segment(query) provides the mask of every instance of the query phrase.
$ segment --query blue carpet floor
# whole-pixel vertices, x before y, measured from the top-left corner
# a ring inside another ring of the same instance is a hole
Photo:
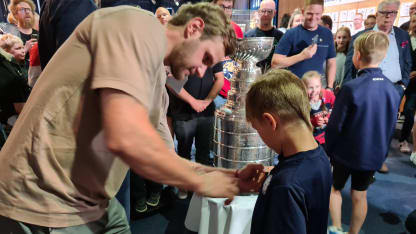
[[[416,209],[416,167],[409,161],[409,155],[403,154],[398,151],[398,144],[397,140],[393,140],[388,158],[386,162],[390,170],[389,174],[382,174],[376,173],[376,182],[369,187],[368,194],[368,214],[362,229],[361,233],[370,234],[402,234],[407,233],[404,224],[406,218],[409,213]],[[143,234],[157,234],[161,233],[172,234],[190,233],[184,227],[184,221],[189,203],[189,198],[186,200],[174,200],[173,205],[164,209],[160,212],[149,217],[138,219],[132,221],[132,232]],[[351,206],[351,201],[349,193],[350,189],[349,181],[343,191],[343,200],[342,221],[345,230],[348,230],[348,225],[350,220]]]

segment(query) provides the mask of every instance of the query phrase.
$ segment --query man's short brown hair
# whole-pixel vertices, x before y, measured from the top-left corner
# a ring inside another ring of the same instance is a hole
[[[324,6],[324,1],[322,0],[305,0],[305,8],[306,6],[315,5],[320,5]]]
[[[354,50],[356,50],[360,53],[361,61],[366,64],[376,64],[381,62],[384,58],[386,54],[387,50],[389,46],[389,40],[386,34],[382,32],[372,31],[372,30],[364,33],[359,36],[354,42]]]
[[[199,3],[195,4],[185,4],[180,7],[176,14],[168,23],[169,25],[178,26],[183,26],[187,24],[190,20],[196,17],[200,17],[204,21],[205,25],[202,36],[200,40],[209,39],[213,37],[218,36],[223,37],[223,41],[226,55],[234,54],[236,47],[236,38],[234,30],[231,24],[230,20],[225,14],[222,8],[216,5],[209,3]]]
[[[282,69],[273,69],[258,78],[252,85],[246,96],[246,117],[247,121],[254,120],[261,120],[262,115],[266,112],[276,114],[283,122],[303,122],[312,132],[312,126],[310,120],[310,104],[305,86],[299,78],[290,71]]]

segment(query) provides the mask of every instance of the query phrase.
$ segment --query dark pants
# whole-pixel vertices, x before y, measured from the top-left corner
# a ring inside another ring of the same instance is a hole
[[[131,176],[131,187],[132,201],[135,202],[142,198],[146,199],[148,194],[153,193],[159,193],[162,191],[163,185],[161,184],[156,183],[152,181],[145,179],[139,175],[138,175],[133,172],[132,172],[130,176]]]
[[[408,139],[410,135],[414,122],[414,117],[416,109],[416,94],[411,93],[413,94],[407,94],[406,97],[406,101],[404,106],[404,110],[403,110],[405,118],[401,132],[401,135],[399,141],[402,142]]]
[[[214,116],[208,117],[196,117],[190,120],[182,121],[174,120],[174,131],[178,142],[177,149],[178,155],[191,160],[191,151],[193,142],[195,137],[195,149],[196,147],[195,161],[202,164],[207,165],[211,165],[210,160],[210,152],[213,138],[214,126]]]
[[[17,221],[1,216],[0,217],[0,225],[1,229],[0,233],[5,234],[75,234],[93,234],[97,233],[116,234],[129,234],[131,233],[129,225],[123,208],[120,204],[116,199],[112,199],[109,204],[106,214],[100,219],[89,223],[76,226],[67,227],[61,228],[56,228],[44,227],[26,223]]]

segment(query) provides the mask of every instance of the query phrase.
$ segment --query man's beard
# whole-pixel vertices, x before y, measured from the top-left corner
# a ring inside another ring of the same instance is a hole
[[[23,26],[21,27],[26,29],[28,28],[32,28],[34,24],[34,20],[33,17],[30,21],[26,21],[24,18],[21,22],[20,20],[20,25]]]

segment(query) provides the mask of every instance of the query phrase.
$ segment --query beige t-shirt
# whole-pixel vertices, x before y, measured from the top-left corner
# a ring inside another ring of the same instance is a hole
[[[153,15],[148,12],[132,7],[123,6],[98,10],[86,18],[57,52],[41,75],[30,96],[7,142],[0,153],[0,215],[20,221],[47,227],[63,227],[83,224],[99,219],[105,212],[109,199],[113,197],[119,189],[128,169],[127,165],[108,151],[104,145],[101,122],[99,93],[96,89],[111,88],[121,90],[135,98],[148,110],[150,121],[170,147],[174,147],[163,114],[162,100],[166,78],[163,62],[167,44],[164,29]]]

